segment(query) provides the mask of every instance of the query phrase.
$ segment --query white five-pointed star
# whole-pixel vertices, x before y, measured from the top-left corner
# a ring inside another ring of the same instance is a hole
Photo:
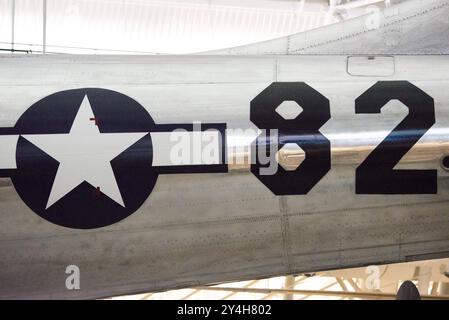
[[[110,161],[147,134],[149,132],[137,133],[101,133],[93,119],[95,119],[87,94],[83,100],[68,134],[52,134],[24,135],[23,137],[59,162],[58,168],[46,206],[47,209],[83,182],[86,181],[123,207],[126,207],[116,181]]]

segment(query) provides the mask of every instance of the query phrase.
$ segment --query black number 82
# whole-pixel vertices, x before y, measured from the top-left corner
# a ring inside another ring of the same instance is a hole
[[[277,82],[272,84],[251,101],[250,119],[260,129],[278,129],[278,149],[289,143],[295,143],[305,151],[306,158],[295,171],[287,171],[280,167],[274,175],[261,175],[259,169],[263,166],[256,157],[251,166],[252,173],[276,195],[297,195],[306,194],[324,177],[331,167],[331,142],[318,130],[331,118],[329,100],[313,88],[302,82]],[[376,147],[356,170],[356,194],[437,194],[437,170],[395,170],[394,167],[402,158],[435,123],[435,114],[434,99],[416,86],[407,81],[380,81],[370,88],[355,100],[355,114],[370,113],[380,113],[382,108],[391,100],[397,99],[409,108],[409,113],[393,131]],[[303,108],[303,112],[295,119],[287,120],[281,117],[275,110],[284,101],[295,101]],[[257,152],[257,148],[266,143],[261,134],[253,143],[253,150]]]

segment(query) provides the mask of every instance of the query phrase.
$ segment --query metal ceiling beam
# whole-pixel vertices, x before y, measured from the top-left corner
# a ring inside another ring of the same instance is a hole
[[[212,287],[205,286],[201,286],[194,289],[213,291],[220,291],[243,292],[248,293],[269,294],[273,293],[284,294],[293,294],[315,296],[334,296],[349,297],[371,299],[396,299],[396,294],[391,293],[369,292],[355,292],[333,291],[307,290],[274,289],[252,288]],[[424,300],[449,300],[449,296],[438,296],[424,295],[420,297]]]

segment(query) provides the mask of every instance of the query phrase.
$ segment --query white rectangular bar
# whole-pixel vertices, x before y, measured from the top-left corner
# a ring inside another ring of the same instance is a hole
[[[205,165],[212,165],[221,164],[220,153],[221,155],[221,143],[222,139],[220,131],[211,129],[210,130],[189,132],[188,131],[160,132],[152,132],[151,135],[153,150],[153,160],[152,165],[156,167],[165,166]]]
[[[19,136],[17,135],[2,135],[0,138],[0,169],[16,169],[16,149],[17,143]]]

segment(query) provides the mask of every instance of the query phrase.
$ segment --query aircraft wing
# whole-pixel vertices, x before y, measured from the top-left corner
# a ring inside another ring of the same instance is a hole
[[[449,0],[407,0],[393,5],[382,10],[375,6],[367,7],[365,15],[334,24],[284,37],[253,44],[208,52],[204,54],[229,54],[233,55],[260,54],[286,54],[290,55],[301,54],[445,54],[449,53]]]

